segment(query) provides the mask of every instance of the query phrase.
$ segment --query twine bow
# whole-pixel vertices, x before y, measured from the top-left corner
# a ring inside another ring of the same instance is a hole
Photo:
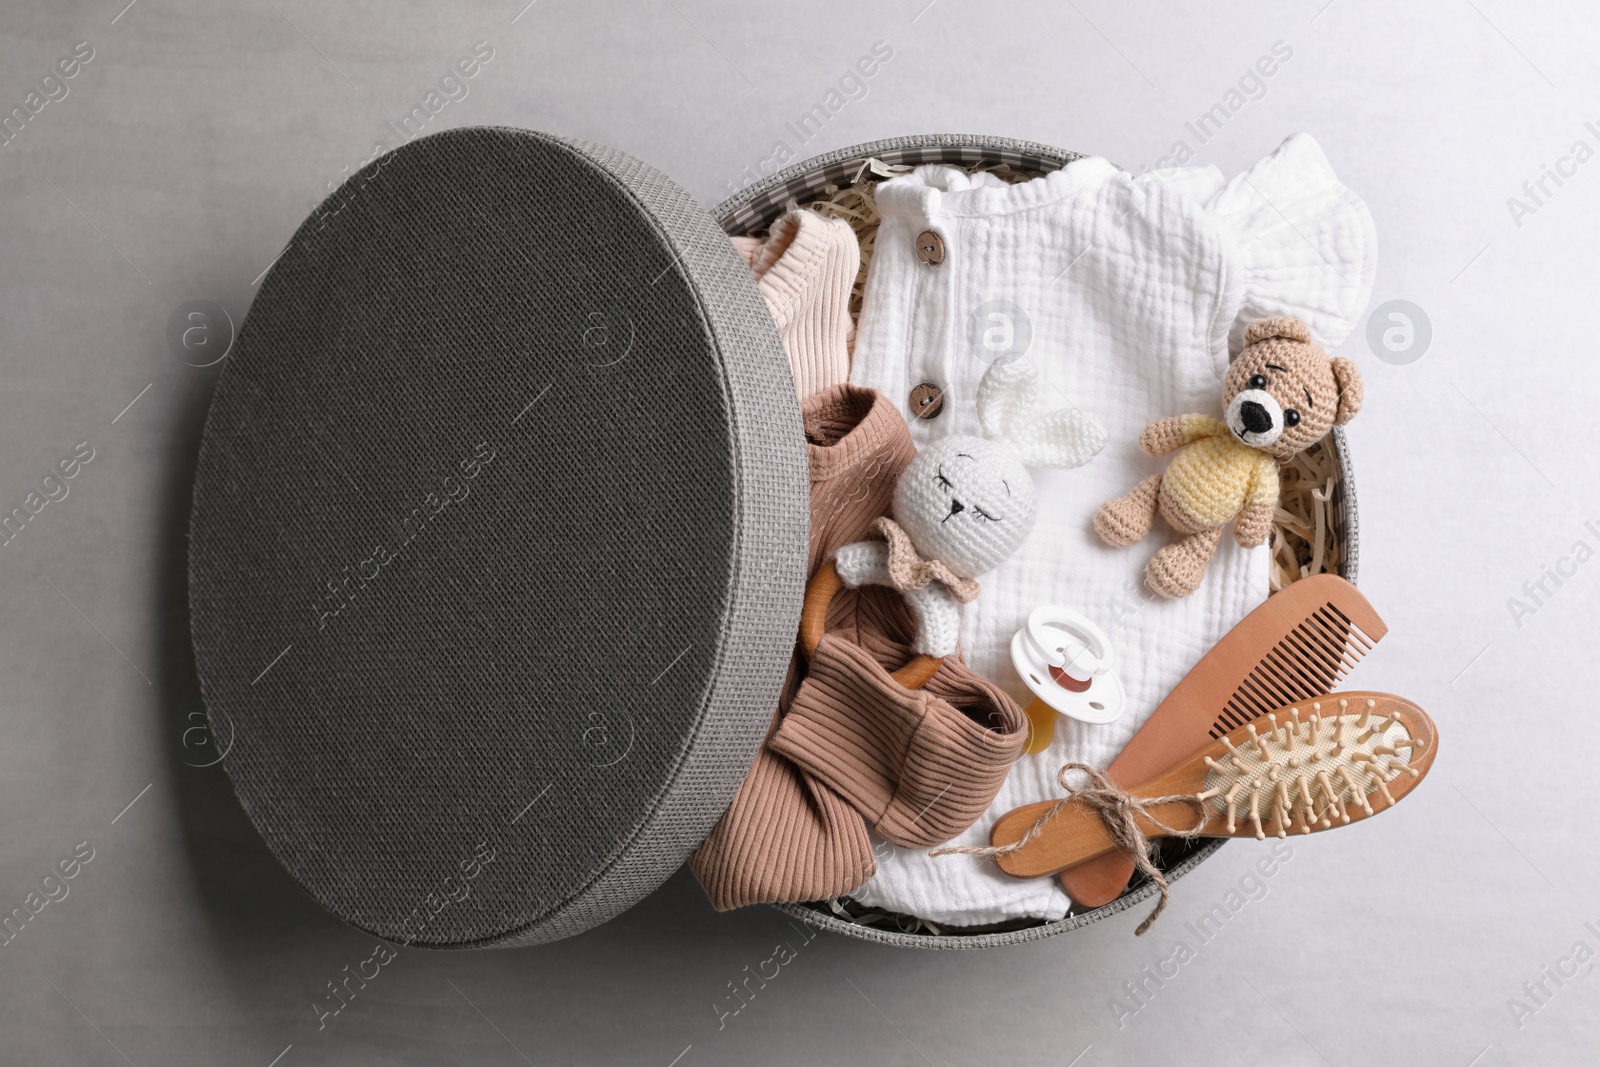
[[[1040,835],[1047,824],[1067,805],[1080,801],[1098,814],[1116,844],[1133,859],[1137,868],[1157,887],[1159,898],[1155,907],[1136,929],[1136,936],[1143,935],[1167,907],[1170,894],[1169,883],[1150,858],[1152,843],[1139,824],[1140,817],[1157,827],[1163,834],[1184,839],[1199,837],[1207,815],[1205,803],[1192,794],[1151,797],[1135,797],[1120,789],[1099,769],[1081,762],[1068,762],[1059,770],[1057,778],[1066,795],[1044,812],[1019,840],[1004,846],[948,846],[930,851],[929,856],[957,854],[991,857],[1018,852]],[[1188,829],[1172,827],[1153,816],[1148,809],[1170,803],[1187,803],[1195,809],[1199,817],[1195,827]],[[1069,772],[1083,772],[1089,783],[1080,789],[1072,786],[1068,780]]]

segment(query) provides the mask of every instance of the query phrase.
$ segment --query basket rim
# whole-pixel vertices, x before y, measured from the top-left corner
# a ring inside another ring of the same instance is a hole
[[[804,159],[740,189],[717,205],[711,212],[726,232],[736,235],[759,229],[781,214],[787,202],[853,176],[870,157],[889,163],[1007,163],[1046,174],[1087,155],[1032,141],[977,134],[927,134],[901,136],[860,143]],[[1100,907],[1015,930],[969,934],[912,934],[846,921],[809,903],[778,903],[770,906],[815,927],[873,943],[926,950],[975,950],[1037,941],[1091,925],[1140,904],[1156,892],[1156,885],[1147,881]],[[1356,585],[1359,557],[1356,489],[1345,427],[1333,427],[1330,438],[1340,473],[1336,519],[1342,523],[1344,535],[1339,575]],[[1188,874],[1220,849],[1227,839],[1210,840],[1163,873],[1170,883]]]

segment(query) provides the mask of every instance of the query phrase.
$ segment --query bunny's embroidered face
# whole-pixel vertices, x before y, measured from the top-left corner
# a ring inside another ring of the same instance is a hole
[[[1078,410],[1058,409],[1036,418],[1030,414],[1039,390],[1037,370],[1026,359],[992,365],[979,382],[976,406],[984,437],[954,436],[936,441],[918,455],[899,477],[894,502],[895,519],[923,557],[942,561],[958,576],[972,579],[1002,563],[1024,542],[1035,518],[1035,499],[1030,467],[1074,468],[1090,460],[1106,444],[1106,432],[1092,416]]]
[[[920,453],[903,472],[895,490],[894,517],[925,557],[941,560],[962,577],[977,577],[1003,562],[1022,544],[1032,527],[1035,515],[1034,484],[1016,449],[1002,442],[967,436],[953,436],[939,440]]]

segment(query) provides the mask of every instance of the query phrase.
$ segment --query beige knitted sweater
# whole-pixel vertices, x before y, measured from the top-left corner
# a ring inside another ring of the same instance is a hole
[[[770,226],[768,238],[734,237],[732,243],[749,264],[778,329],[789,358],[799,398],[803,401],[820,392],[848,380],[854,328],[848,304],[860,263],[860,246],[849,224],[840,219],[830,219],[808,210],[796,210],[781,217]]]
[[[689,863],[719,911],[752,903],[815,900],[842,895],[861,885],[876,870],[868,829],[904,847],[929,847],[964,830],[990,804],[1026,739],[1025,717],[1013,700],[951,656],[922,690],[905,690],[888,675],[910,658],[911,623],[904,602],[893,589],[842,590],[829,612],[828,631],[808,665],[796,654],[765,744],[727,811]],[[811,478],[811,529],[808,574],[813,573],[843,545],[862,539],[890,506],[895,482],[915,453],[904,421],[889,400],[870,390],[841,384],[803,404]]]

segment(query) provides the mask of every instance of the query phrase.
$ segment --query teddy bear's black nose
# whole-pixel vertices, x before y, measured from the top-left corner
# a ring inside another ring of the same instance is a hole
[[[952,498],[949,511],[943,520],[941,520],[941,524],[945,521],[957,514],[965,510],[965,505],[958,499]]]
[[[1265,407],[1258,402],[1246,400],[1240,407],[1240,416],[1246,431],[1253,433],[1262,433],[1271,429],[1273,425],[1272,417]]]

